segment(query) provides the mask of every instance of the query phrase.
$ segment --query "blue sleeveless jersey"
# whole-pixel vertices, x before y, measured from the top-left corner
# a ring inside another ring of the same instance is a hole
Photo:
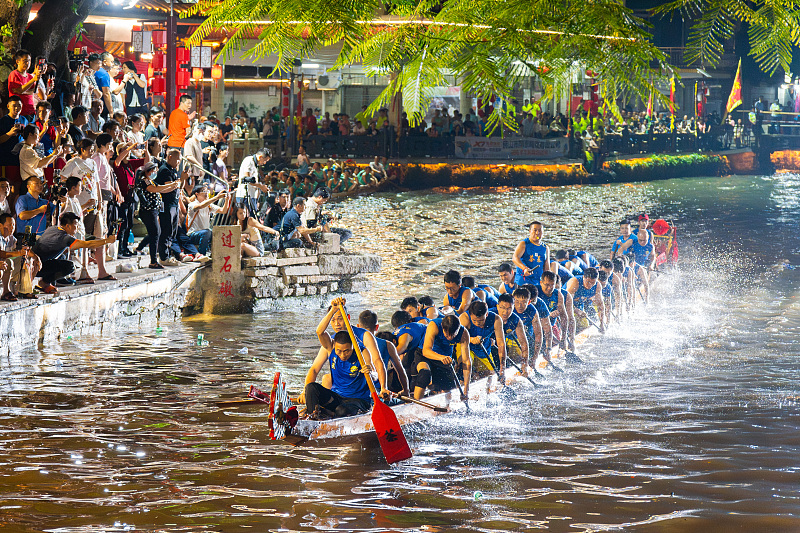
[[[523,241],[525,244],[525,249],[520,260],[528,268],[532,270],[531,276],[524,276],[523,270],[517,267],[516,271],[515,282],[518,285],[531,284],[538,285],[542,274],[547,253],[547,249],[545,245],[535,245],[527,238]]]
[[[470,325],[467,331],[470,337],[482,337],[481,343],[488,354],[491,347],[491,343],[494,331],[495,320],[499,319],[498,315],[492,312],[488,312],[486,320],[483,327],[476,326],[472,321],[472,317],[469,313],[467,314]],[[473,350],[480,356],[486,356],[479,350]]]
[[[605,286],[603,287],[601,292],[601,296],[605,298],[610,298],[612,294],[612,288],[611,283],[607,282]]]
[[[566,267],[559,263],[558,268],[558,276],[561,278],[562,284],[567,284],[568,280],[574,277],[573,273],[569,271]],[[581,273],[582,275],[582,270]]]
[[[438,332],[433,342],[432,350],[439,355],[455,358],[455,346],[460,342],[464,329],[461,324],[452,340],[448,340],[443,333],[442,323],[443,317],[432,320],[432,322],[436,324]]]
[[[599,265],[599,261],[590,253],[583,250],[579,251],[578,250],[578,254],[585,254],[587,258],[589,267],[597,268]]]
[[[513,295],[513,291],[517,289],[518,285],[515,283],[512,285],[508,285],[510,284],[503,283],[503,286],[507,294],[512,295]]]
[[[532,335],[532,323],[534,318],[538,315],[538,311],[532,304],[528,304],[524,312],[520,313],[515,309],[512,314],[516,314],[525,327],[528,335]]]
[[[402,335],[407,334],[411,337],[407,348],[406,353],[413,353],[417,348],[422,348],[426,329],[426,325],[416,322],[412,322],[403,325],[396,329],[394,333],[399,339]]]
[[[359,346],[362,351],[365,350],[364,340],[364,336],[367,330],[356,326],[352,326],[353,332],[357,340]]]
[[[507,321],[502,324],[505,337],[513,339],[516,338],[516,329],[521,321],[519,316],[514,312],[512,312]],[[498,314],[498,318],[500,318],[496,308],[492,308],[488,310],[493,313]]]
[[[342,361],[336,354],[333,349],[329,354],[328,358],[332,382],[332,391],[346,398],[356,398],[369,400],[371,396],[364,374],[361,373],[361,366],[354,351],[347,361]]]
[[[497,298],[494,294],[493,288],[491,286],[483,284],[478,284],[477,288],[484,291],[486,298],[485,302],[489,308],[496,307],[499,302]]]
[[[455,309],[457,309],[461,306],[463,298],[464,292],[468,291],[472,293],[471,289],[461,286],[455,299],[448,294],[447,296],[449,305]],[[472,294],[473,300],[474,298],[474,294]]]
[[[376,336],[376,342],[382,361],[383,359],[384,366],[388,368],[389,364],[391,360],[388,349],[387,342],[385,339],[377,338]]]
[[[650,264],[654,250],[653,244],[649,242],[645,245],[639,244],[638,239],[631,247],[635,262],[641,266],[646,266]]]
[[[575,264],[582,270],[588,268],[589,266],[584,260],[577,255],[569,256],[569,260],[573,262],[573,264]],[[583,251],[578,252],[583,254]],[[581,274],[577,274],[575,275],[579,275]]]
[[[574,261],[570,273],[572,276],[581,275],[583,274],[583,270],[576,261]],[[559,260],[559,264],[566,269],[566,264],[568,260],[564,259],[566,260],[560,261]]]
[[[614,242],[612,246],[612,252],[617,252],[622,245],[628,241],[638,239],[632,234],[626,238],[619,236]],[[628,255],[632,253],[632,248],[630,247],[623,252],[623,255]]]
[[[592,305],[592,300],[596,293],[597,285],[596,283],[591,289],[586,289],[583,283],[583,276],[577,276],[578,284],[578,288],[576,292],[573,296],[573,306],[579,309],[583,310],[585,304]]]
[[[541,288],[542,287],[537,287],[540,301],[544,302],[548,311],[548,314],[558,309],[558,301],[559,291],[554,289],[550,296],[545,295]],[[551,323],[555,322],[556,318],[552,316]]]

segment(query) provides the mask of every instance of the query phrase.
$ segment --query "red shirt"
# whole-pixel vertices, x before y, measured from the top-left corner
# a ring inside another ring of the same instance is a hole
[[[8,85],[9,95],[16,95],[20,97],[22,102],[22,109],[21,114],[26,116],[35,115],[35,96],[33,93],[29,94],[22,94],[21,87],[30,81],[33,77],[33,75],[27,72],[21,72],[15,68],[10,74],[8,80]]]
[[[304,119],[305,122],[304,125],[306,131],[311,134],[317,134],[317,121],[316,117],[312,115],[313,116],[306,116]]]

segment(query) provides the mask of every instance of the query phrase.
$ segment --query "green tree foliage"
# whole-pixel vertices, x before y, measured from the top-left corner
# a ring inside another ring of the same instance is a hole
[[[733,37],[737,24],[746,23],[750,45],[750,54],[762,70],[772,76],[780,66],[786,72],[790,72],[792,49],[800,44],[800,3],[792,0],[676,0],[660,7],[657,11],[661,13],[671,13],[696,20],[692,28],[687,45],[687,60],[711,66],[717,65],[724,50],[724,43]]]
[[[647,101],[651,93],[661,97],[654,84],[668,77],[664,55],[652,45],[646,23],[632,14],[620,0],[401,0],[389,3],[376,0],[200,0],[186,16],[202,14],[207,17],[191,39],[196,44],[217,27],[228,29],[230,37],[221,54],[223,59],[239,49],[253,60],[275,53],[279,58],[276,70],[287,72],[295,58],[309,57],[322,46],[341,44],[341,50],[333,69],[362,64],[368,76],[391,75],[391,82],[371,106],[370,112],[388,104],[400,93],[410,121],[415,124],[424,116],[436,86],[445,85],[444,73],[456,76],[464,90],[480,98],[509,97],[514,87],[535,71],[549,87],[566,85],[579,64],[599,74],[602,96],[611,110],[622,93]],[[497,106],[487,125],[516,128],[514,117]]]

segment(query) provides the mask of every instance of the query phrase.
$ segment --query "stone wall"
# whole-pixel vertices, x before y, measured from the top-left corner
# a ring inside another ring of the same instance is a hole
[[[341,253],[338,234],[325,234],[317,251],[297,248],[243,260],[243,273],[246,279],[246,286],[258,306],[257,300],[283,298],[295,296],[314,296],[337,292],[352,293],[368,290],[370,286],[369,280],[361,274],[380,271],[381,262],[379,255]]]
[[[60,294],[54,297],[41,295],[38,300],[21,300],[11,303],[4,303],[0,309],[0,356],[27,346],[63,340],[70,336],[102,333],[119,326],[126,327],[181,319],[183,309],[197,294],[190,290],[200,276],[200,264],[190,264],[161,271],[142,270],[134,274],[118,274],[119,280],[61,290]]]

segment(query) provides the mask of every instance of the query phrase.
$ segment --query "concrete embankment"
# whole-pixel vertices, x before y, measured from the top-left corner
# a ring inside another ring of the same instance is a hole
[[[262,257],[239,260],[241,238],[238,226],[215,227],[212,243],[213,261],[204,265],[193,263],[154,271],[146,268],[150,258],[145,256],[109,263],[109,271],[119,270],[114,281],[58,289],[59,295],[39,295],[39,299],[0,303],[0,356],[27,346],[64,340],[72,336],[109,333],[119,326],[129,328],[179,320],[182,316],[200,313],[219,314],[249,313],[265,309],[277,309],[305,304],[313,306],[323,305],[333,293],[349,294],[367,290],[370,282],[363,274],[380,270],[380,258],[374,255],[342,252],[337,234],[325,234],[318,250],[291,249],[266,254]]]

